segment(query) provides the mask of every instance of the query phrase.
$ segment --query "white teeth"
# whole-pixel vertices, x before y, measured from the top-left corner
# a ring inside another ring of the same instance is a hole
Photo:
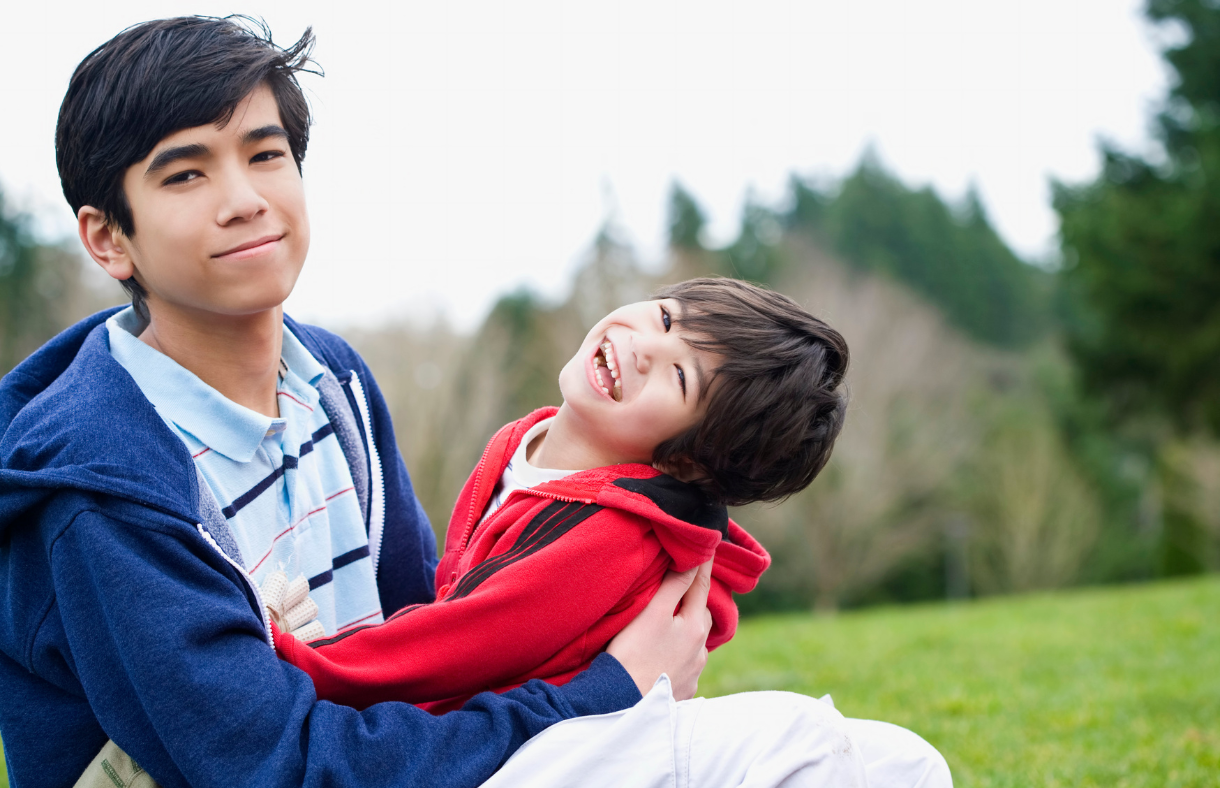
[[[610,368],[612,377],[613,378],[617,380],[619,376],[619,374],[617,370],[612,367]]]
[[[603,392],[609,395],[610,393],[609,389],[606,389],[608,388],[604,386],[600,387],[602,388]]]

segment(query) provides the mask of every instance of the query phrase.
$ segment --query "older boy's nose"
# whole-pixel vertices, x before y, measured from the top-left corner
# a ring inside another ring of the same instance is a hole
[[[236,220],[251,220],[268,208],[268,203],[250,180],[242,175],[234,175],[224,179],[222,186],[222,200],[217,218],[219,224],[224,225]]]

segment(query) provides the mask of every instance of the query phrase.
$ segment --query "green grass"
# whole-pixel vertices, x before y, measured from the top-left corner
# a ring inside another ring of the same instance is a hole
[[[707,696],[759,689],[784,689],[818,696],[829,692],[844,715],[890,721],[915,730],[944,753],[959,788],[1026,788],[1032,786],[1159,788],[1220,786],[1220,579],[1210,579],[997,599],[965,604],[876,609],[825,618],[797,615],[747,619],[733,641],[713,655],[699,687]]]
[[[1200,580],[990,600],[965,604],[877,609],[825,618],[796,615],[745,620],[735,640],[714,654],[700,684],[704,695],[760,689],[785,689],[813,695],[832,694],[838,709],[849,716],[883,719],[915,730],[940,749],[952,767],[957,788],[1109,787],[1132,788],[1211,788],[1220,782],[1220,577]],[[8,786],[0,752],[0,788]]]

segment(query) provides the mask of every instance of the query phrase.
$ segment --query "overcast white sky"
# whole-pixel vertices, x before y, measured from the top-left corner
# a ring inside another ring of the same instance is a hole
[[[1053,249],[1057,225],[1049,203],[1048,177],[1079,181],[1097,173],[1099,136],[1142,151],[1148,148],[1149,116],[1168,81],[1138,0],[834,0],[723,2],[650,0],[379,3],[251,0],[245,3],[110,0],[9,4],[0,34],[3,113],[0,125],[0,180],[9,200],[37,213],[47,233],[74,233],[74,221],[59,191],[52,144],[56,111],[73,68],[90,50],[129,24],[161,16],[242,12],[263,16],[284,45],[312,24],[326,78],[302,77],[317,117],[305,169],[313,232],[309,263],[288,307],[294,315],[333,325],[444,315],[463,328],[476,324],[498,294],[524,283],[559,297],[611,206],[643,259],[661,259],[668,185],[677,177],[710,213],[713,242],[732,240],[747,189],[766,201],[780,200],[789,173],[832,178],[848,173],[870,143],[901,178],[957,200],[973,180],[1003,237],[1028,259],[1045,258]]]

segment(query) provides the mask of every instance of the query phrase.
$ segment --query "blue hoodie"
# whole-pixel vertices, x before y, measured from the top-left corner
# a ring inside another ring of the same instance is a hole
[[[636,686],[618,662],[604,653],[586,672],[562,688],[535,681],[503,695],[479,694],[460,710],[438,718],[404,703],[380,703],[361,712],[317,699],[308,676],[274,657],[257,591],[234,557],[231,535],[185,448],[109,352],[104,322],[112,310],[93,316],[63,332],[0,381],[0,730],[13,788],[72,785],[109,736],[163,786],[478,786],[526,740],[562,718],[620,710],[640,700]],[[285,319],[290,329],[333,376],[329,399],[323,397],[369,511],[372,478],[384,485],[384,520],[370,534],[384,614],[432,599],[436,544],[397,450],[386,405],[363,360],[338,336]],[[380,455],[380,479],[368,461]]]

